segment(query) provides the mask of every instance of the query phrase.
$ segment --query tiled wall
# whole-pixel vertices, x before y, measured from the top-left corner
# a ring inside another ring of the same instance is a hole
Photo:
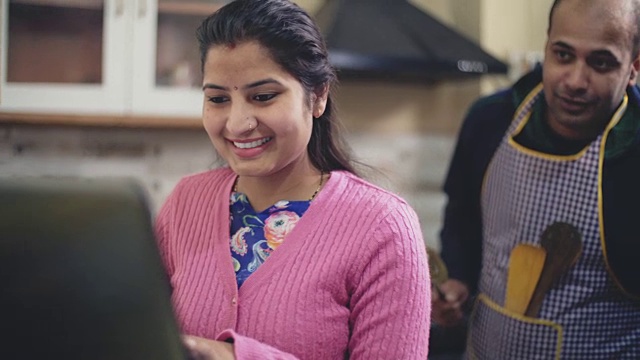
[[[424,237],[427,244],[434,247],[439,248],[437,235],[441,225],[441,217],[445,199],[441,189],[453,148],[455,144],[455,139],[449,136],[427,135],[413,135],[399,134],[387,136],[379,134],[356,134],[349,138],[356,156],[365,163],[374,167],[375,171],[365,174],[369,180],[400,195],[408,201],[416,211],[420,219]]]
[[[99,128],[51,127],[1,124],[0,129],[0,176],[72,176],[85,177],[122,176],[137,178],[147,188],[153,210],[157,210],[181,176],[215,167],[221,164],[204,132],[195,130],[155,129],[121,129]],[[425,238],[428,244],[437,248],[437,236],[444,197],[440,190],[453,145],[453,137],[397,134],[391,135],[357,133],[349,135],[348,139],[356,158],[376,169],[365,174],[368,179],[381,186],[396,192],[408,200],[419,214]]]
[[[30,176],[63,176],[96,177],[110,176],[121,177],[133,177],[140,180],[148,190],[152,206],[156,209],[170,191],[181,176],[216,166],[216,157],[206,135],[202,132],[179,130],[119,129],[62,127],[44,128],[40,126],[1,125],[0,130],[0,175],[5,176],[21,175]]]

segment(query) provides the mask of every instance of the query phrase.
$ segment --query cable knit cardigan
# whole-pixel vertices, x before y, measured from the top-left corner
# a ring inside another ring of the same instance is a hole
[[[238,289],[231,260],[229,210],[230,194],[236,175],[227,167],[183,178],[168,198],[157,218],[156,225],[160,250],[173,287],[172,297],[178,321],[184,333],[213,339],[233,341],[236,359],[426,359],[430,322],[430,289],[426,252],[416,214],[404,200],[347,172],[335,171],[292,231],[261,267]]]

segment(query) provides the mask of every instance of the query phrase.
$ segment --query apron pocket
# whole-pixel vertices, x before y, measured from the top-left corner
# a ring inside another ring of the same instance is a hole
[[[502,359],[508,360],[517,359],[523,360],[534,359],[546,360],[551,359],[560,359],[562,336],[562,327],[558,324],[544,319],[532,318],[509,311],[492,301],[485,294],[479,294],[474,309],[471,315],[467,354],[469,358],[482,360],[487,359],[495,360]]]

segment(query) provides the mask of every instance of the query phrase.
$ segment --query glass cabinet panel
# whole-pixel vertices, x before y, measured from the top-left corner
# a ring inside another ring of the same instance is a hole
[[[202,20],[228,1],[196,0],[158,0],[157,21],[156,86],[164,87],[200,88],[201,82],[200,57],[195,33]]]
[[[103,80],[103,38],[104,0],[9,0],[8,7],[7,66],[6,82],[11,83],[50,83],[101,84]]]

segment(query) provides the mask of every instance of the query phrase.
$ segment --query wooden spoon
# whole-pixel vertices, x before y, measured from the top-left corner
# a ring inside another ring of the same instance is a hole
[[[510,257],[506,292],[505,299],[505,308],[520,315],[524,315],[531,300],[532,296],[540,278],[546,256],[546,250],[540,247],[523,243],[515,246],[512,251]]]
[[[556,222],[547,227],[543,233],[541,239],[541,245],[546,251],[546,257],[541,275],[525,314],[530,317],[537,317],[545,296],[559,278],[563,275],[576,263],[582,252],[582,245],[581,236],[577,228],[570,224],[562,222]]]

